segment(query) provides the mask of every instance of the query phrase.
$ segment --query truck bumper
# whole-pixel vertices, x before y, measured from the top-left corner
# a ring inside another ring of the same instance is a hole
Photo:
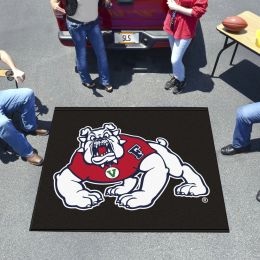
[[[134,32],[138,32],[139,34],[139,40],[140,42],[136,44],[115,44],[114,41],[114,32],[112,31],[102,31],[106,48],[111,49],[143,49],[158,48],[162,48],[169,47],[168,38],[167,33],[163,31],[154,31],[144,30],[140,31],[134,30],[130,30],[128,31]],[[68,46],[72,46],[74,45],[71,37],[68,31],[60,31],[58,35],[60,41],[63,45]],[[129,30],[125,30],[123,31],[127,31]]]

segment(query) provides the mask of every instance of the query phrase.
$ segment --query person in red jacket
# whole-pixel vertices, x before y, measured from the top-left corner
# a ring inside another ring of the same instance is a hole
[[[208,4],[208,0],[167,0],[167,2],[169,9],[165,20],[163,29],[168,33],[169,37],[169,41],[172,51],[171,60],[173,72],[173,76],[170,80],[166,82],[165,87],[166,91],[172,89],[174,94],[177,94],[182,92],[186,82],[185,75],[185,69],[182,60],[185,53],[192,39],[195,35],[196,30],[196,26],[200,18],[206,11]]]

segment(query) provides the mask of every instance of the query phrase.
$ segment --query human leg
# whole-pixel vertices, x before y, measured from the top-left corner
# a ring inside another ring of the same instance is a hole
[[[87,31],[86,25],[80,24],[75,23],[68,20],[67,21],[67,26],[75,46],[76,56],[76,62],[77,70],[80,76],[82,83],[90,84],[92,83],[92,79],[91,78],[88,70],[87,55],[86,41]]]
[[[25,132],[31,132],[36,130],[37,126],[35,112],[35,98],[34,94],[32,90],[27,88],[21,88],[19,89],[13,89],[5,90],[0,92],[1,97],[0,106],[3,112],[3,114],[7,115],[7,117],[12,118],[14,115],[18,119],[19,125]]]
[[[238,107],[236,118],[236,124],[233,135],[233,140],[232,144],[226,146],[221,149],[221,153],[224,155],[233,155],[238,153],[245,152],[250,150],[250,138],[252,129],[252,125],[255,123],[259,123],[260,121],[260,102],[256,103],[255,103],[243,106],[239,108]]]
[[[27,140],[24,135],[24,134],[17,130],[13,123],[11,119],[15,116],[20,122],[20,127],[26,132],[34,132],[38,135],[45,135],[49,131],[42,129],[36,129],[36,122],[35,111],[34,107],[35,101],[34,95],[32,90],[24,88],[22,89],[15,89],[0,91],[0,138],[6,142],[12,149],[27,161],[32,164],[37,166],[42,164],[43,160],[38,154],[34,152],[32,147]]]
[[[171,50],[172,50],[174,43],[175,40],[173,36],[169,34],[168,33],[168,38]]]
[[[2,113],[0,113],[0,138],[6,142],[16,153],[23,157],[27,157],[32,155],[33,153],[33,149],[23,134],[16,129],[11,120]]]
[[[103,37],[98,23],[94,23],[94,24],[90,26],[88,33],[88,37],[94,50],[95,54],[97,58],[97,62],[100,79],[100,83],[104,86],[106,86],[110,84],[110,79],[108,62]]]
[[[20,93],[23,97],[24,101],[18,112],[20,117],[20,124],[22,128],[25,132],[32,132],[36,131],[37,127],[36,117],[35,112],[35,97],[33,91],[29,89],[27,89]]]
[[[167,81],[164,87],[166,90],[170,90],[171,89],[175,86],[174,85],[176,78],[175,79],[174,75],[170,78],[171,79]],[[174,44],[174,40],[173,36],[168,34],[169,46],[170,44],[171,51],[172,49]]]
[[[234,148],[239,148],[247,146],[250,144],[250,138],[252,129],[252,125],[255,123],[259,123],[260,121],[260,102],[259,102],[247,105],[238,108],[237,113],[236,120],[236,124],[233,136],[233,142],[232,144]]]
[[[168,81],[166,82],[165,87],[166,90],[173,89],[173,93],[175,94],[179,93],[183,90],[185,83],[185,69],[182,60],[185,53],[191,41],[191,39],[175,39],[172,35],[168,35],[170,46],[172,51],[171,58],[171,59],[173,74],[172,78]]]
[[[180,81],[184,81],[185,77],[185,68],[182,61],[184,55],[191,41],[191,39],[174,39],[174,41],[172,49],[171,60],[173,72],[173,76]]]

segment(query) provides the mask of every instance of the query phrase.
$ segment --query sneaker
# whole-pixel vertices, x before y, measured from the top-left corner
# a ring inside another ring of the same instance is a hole
[[[178,94],[182,92],[185,86],[186,82],[186,80],[182,81],[180,81],[177,79],[175,79],[175,82],[173,88],[173,94]]]
[[[92,83],[82,83],[82,85],[86,87],[91,89],[95,87],[96,85],[94,81],[90,82]]]
[[[176,80],[177,79],[173,76],[169,81],[167,81],[164,88],[167,90],[169,90],[173,88]]]

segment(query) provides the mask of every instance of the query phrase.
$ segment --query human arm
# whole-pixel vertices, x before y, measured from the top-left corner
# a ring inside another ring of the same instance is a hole
[[[182,6],[178,4],[173,0],[168,0],[167,2],[169,9],[174,10],[185,15],[194,17],[199,18],[205,13],[208,5],[208,0],[196,0],[192,7],[188,8]]]
[[[111,8],[112,6],[112,1],[110,0],[102,0],[98,3],[100,3],[100,5],[106,8]]]
[[[174,0],[167,0],[167,4],[169,8],[170,9],[183,14],[188,16],[192,16],[192,8],[189,8],[183,7],[175,2]]]
[[[25,73],[17,68],[9,54],[3,50],[0,50],[0,60],[10,67],[13,72],[13,76],[15,80],[19,83],[24,81],[25,79]]]
[[[60,6],[60,1],[56,0],[50,0],[50,3],[55,15],[63,15],[67,12],[64,11],[66,10],[62,8]]]

